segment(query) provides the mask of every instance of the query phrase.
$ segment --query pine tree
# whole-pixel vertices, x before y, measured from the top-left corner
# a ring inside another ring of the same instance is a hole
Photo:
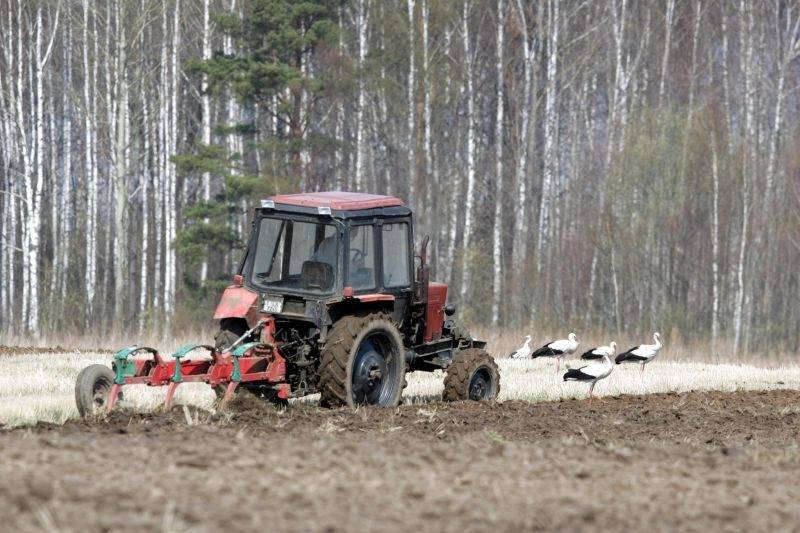
[[[265,134],[266,141],[240,144],[243,153],[232,152],[229,146],[196,143],[194,152],[173,156],[179,175],[215,183],[209,189],[215,191],[183,211],[184,225],[174,244],[183,261],[185,286],[194,298],[204,298],[227,279],[227,265],[233,263],[231,249],[242,249],[248,226],[241,220],[249,213],[248,200],[296,187],[299,176],[304,175],[301,165],[314,105],[321,97],[326,84],[324,78],[315,77],[307,67],[317,47],[336,39],[338,10],[343,0],[292,1],[288,0],[249,0],[236,12],[226,12],[215,17],[215,22],[233,44],[231,52],[217,51],[208,58],[200,58],[188,63],[187,70],[198,77],[205,92],[219,99],[226,95],[235,97],[243,110],[268,110],[265,123],[279,122],[288,135],[275,137]],[[217,133],[238,135],[252,138],[261,125],[254,120],[249,123],[217,124]],[[258,161],[258,150],[267,148],[278,161],[262,168],[262,175],[248,163],[254,158]],[[202,266],[206,260],[209,264],[207,272]],[[256,113],[242,113],[252,117]],[[283,164],[287,156],[289,165]]]
[[[236,42],[236,52],[228,54],[217,51],[210,59],[192,62],[189,69],[207,76],[208,90],[218,93],[226,89],[245,104],[269,110],[287,129],[288,137],[283,140],[282,147],[289,156],[291,176],[301,176],[301,162],[309,119],[313,116],[313,107],[321,96],[326,85],[326,78],[313,76],[303,66],[316,48],[325,43],[333,43],[338,32],[337,11],[345,0],[314,0],[302,1],[280,0],[250,0],[243,6],[241,16],[229,12],[215,18],[222,31]]]

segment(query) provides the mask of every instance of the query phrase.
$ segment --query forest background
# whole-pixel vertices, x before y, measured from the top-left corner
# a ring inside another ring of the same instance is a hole
[[[657,327],[671,339],[701,340],[740,353],[765,343],[773,350],[797,351],[800,346],[800,60],[800,6],[790,0],[608,0],[0,0],[0,333],[30,337],[60,333],[165,332],[210,324],[212,306],[237,264],[257,200],[273,193],[337,189],[399,195],[415,209],[417,240],[429,233],[435,278],[450,283],[450,298],[472,324],[567,331],[648,332]]]

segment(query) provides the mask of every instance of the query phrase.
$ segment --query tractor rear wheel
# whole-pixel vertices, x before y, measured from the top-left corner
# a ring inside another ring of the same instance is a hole
[[[76,381],[75,393],[75,397],[78,410],[81,417],[93,416],[104,413],[107,405],[109,394],[115,378],[114,372],[107,366],[98,364],[94,364],[83,369],[79,374]],[[121,390],[118,399],[122,400],[122,394]]]
[[[405,374],[405,363],[403,343],[397,328],[386,314],[374,313],[363,316],[348,316],[337,321],[329,331],[321,357],[318,388],[321,395],[320,404],[325,407],[366,405],[397,406],[401,399]]]
[[[500,377],[498,367],[492,356],[483,350],[472,348],[459,351],[448,368],[444,383],[443,401],[449,401],[470,400],[479,401],[496,399],[500,390]]]

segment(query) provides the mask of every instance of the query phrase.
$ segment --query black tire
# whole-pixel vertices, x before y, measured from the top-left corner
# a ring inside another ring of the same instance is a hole
[[[481,349],[470,348],[458,352],[448,368],[444,383],[443,401],[457,401],[466,400],[483,401],[496,399],[500,391],[500,376],[498,367],[492,356]]]
[[[108,367],[100,364],[94,364],[83,369],[79,374],[76,381],[75,392],[75,398],[78,410],[81,417],[93,416],[105,413],[109,394],[115,378],[114,372]],[[118,400],[122,400],[121,390]]]
[[[321,356],[318,388],[321,394],[320,405],[324,407],[353,406],[366,404],[390,407],[398,405],[401,399],[405,374],[405,363],[403,343],[399,331],[388,316],[382,313],[375,313],[364,316],[347,316],[335,323],[329,332]]]
[[[248,329],[246,321],[240,318],[225,318],[220,320],[220,330],[215,336],[215,349],[218,351],[222,351],[227,348],[242,336]]]

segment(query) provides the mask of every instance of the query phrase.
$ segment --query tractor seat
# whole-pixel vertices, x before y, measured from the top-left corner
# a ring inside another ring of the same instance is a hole
[[[300,285],[305,289],[311,289],[315,288],[321,290],[327,290],[331,288],[333,281],[333,267],[329,263],[314,261],[304,261],[301,268]]]

